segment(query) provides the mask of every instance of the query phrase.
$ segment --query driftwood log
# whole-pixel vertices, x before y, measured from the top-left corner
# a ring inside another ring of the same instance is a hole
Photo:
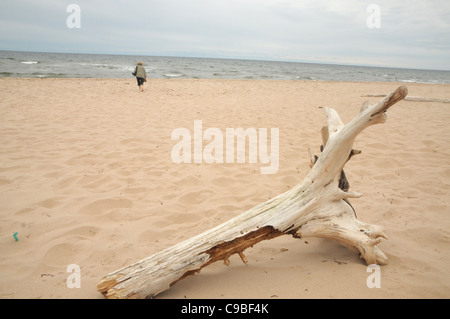
[[[367,264],[387,264],[387,257],[377,246],[385,235],[381,226],[367,224],[358,220],[353,208],[349,203],[348,198],[359,198],[360,194],[348,190],[348,184],[343,173],[343,168],[351,156],[358,153],[352,147],[356,136],[370,125],[385,122],[387,109],[407,95],[407,87],[400,87],[372,106],[365,103],[358,114],[345,126],[336,111],[331,108],[324,108],[327,119],[327,125],[322,131],[324,146],[320,156],[313,160],[311,170],[301,183],[286,192],[258,205],[238,216],[218,226],[142,260],[106,275],[98,285],[98,290],[108,298],[151,298],[166,290],[179,281],[198,272],[203,268],[217,261],[223,261],[228,264],[230,255],[238,254],[244,263],[248,263],[243,251],[263,240],[267,240],[283,235],[291,235],[296,238],[315,237],[328,238],[357,251]]]

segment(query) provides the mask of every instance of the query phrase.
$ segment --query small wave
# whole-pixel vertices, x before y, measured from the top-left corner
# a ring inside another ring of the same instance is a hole
[[[38,78],[62,78],[67,77],[67,74],[61,73],[51,73],[53,72],[47,73],[39,73],[35,72],[30,74],[33,75],[31,76]]]
[[[119,68],[117,66],[103,63],[80,63],[81,66],[97,68],[102,69],[115,69]]]
[[[25,64],[36,64],[39,62],[35,61],[23,61],[20,63]]]
[[[111,69],[114,67],[108,64],[95,63],[91,63],[91,64],[88,65],[91,66],[98,68],[102,68]]]
[[[135,68],[128,65],[111,64],[99,63],[82,63],[81,65],[85,66],[92,67],[105,70],[116,70],[129,71],[133,71],[134,69]]]
[[[404,80],[400,80],[400,82],[412,83],[416,83],[418,81],[411,79],[412,80],[406,79]]]
[[[175,73],[168,73],[163,75],[169,78],[179,77],[183,76],[183,74]]]
[[[300,80],[306,80],[313,81],[317,81],[317,77],[311,76],[296,76],[295,79]]]

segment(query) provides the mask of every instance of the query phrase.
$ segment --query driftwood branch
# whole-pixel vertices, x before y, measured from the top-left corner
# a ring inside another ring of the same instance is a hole
[[[284,193],[252,208],[246,212],[216,227],[135,263],[113,272],[102,279],[97,289],[108,298],[151,298],[166,290],[179,281],[199,271],[210,264],[221,260],[228,264],[230,255],[238,254],[245,264],[247,261],[243,251],[263,240],[267,240],[283,235],[291,235],[296,238],[315,237],[329,238],[357,251],[367,264],[387,264],[387,256],[376,246],[385,236],[382,227],[368,224],[359,221],[348,199],[361,197],[358,193],[350,191],[342,168],[352,156],[361,152],[352,149],[354,138],[368,126],[386,121],[386,110],[407,95],[407,87],[400,87],[374,105],[364,104],[360,111],[353,120],[344,125],[336,111],[331,108],[325,108],[327,126],[322,130],[323,142],[323,150],[319,156],[312,159],[312,167],[309,173],[301,183]]]
[[[449,103],[450,103],[450,99],[431,98],[421,97],[414,97],[410,96],[403,99],[406,101],[427,102]],[[362,97],[384,97],[387,95],[381,94],[370,94],[366,95],[362,95]]]

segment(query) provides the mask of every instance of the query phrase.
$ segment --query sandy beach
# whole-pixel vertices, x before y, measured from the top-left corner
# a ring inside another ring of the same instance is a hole
[[[377,102],[380,97],[363,97],[372,94],[387,94],[405,83],[238,80],[218,80],[150,79],[145,85],[145,93],[139,92],[134,79],[40,79],[0,78],[0,275],[0,298],[103,298],[96,287],[103,276],[209,229],[289,189],[302,181],[310,169],[308,148],[318,155],[321,142],[320,130],[325,123],[324,106],[336,108],[345,124],[356,115],[364,101]],[[244,265],[238,256],[232,256],[229,267],[218,262],[179,282],[158,298],[450,298],[450,133],[450,103],[401,101],[389,110],[387,122],[368,128],[357,137],[354,147],[363,151],[346,165],[346,173],[352,190],[362,193],[363,197],[351,200],[360,221],[384,226],[388,238],[379,245],[389,259],[389,264],[380,268],[381,288],[369,288],[367,267],[357,254],[331,241],[317,238],[300,239],[284,236],[257,244],[246,251],[248,265]],[[228,128],[279,128],[279,164],[275,174],[261,174],[262,163],[175,163],[170,153],[177,142],[171,139],[172,130],[183,127],[193,133],[194,121],[202,120],[203,129],[216,128],[224,132]],[[450,100],[450,85],[408,83],[409,96]],[[67,265],[80,265],[81,288],[67,288]]]

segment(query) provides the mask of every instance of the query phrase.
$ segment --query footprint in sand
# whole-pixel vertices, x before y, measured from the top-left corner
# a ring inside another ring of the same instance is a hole
[[[189,192],[179,197],[178,201],[180,204],[189,205],[197,205],[202,203],[208,199],[213,195],[214,195],[214,192],[206,190],[202,190],[204,191],[199,191]]]
[[[53,241],[46,250],[43,257],[43,261],[47,266],[60,267],[65,267],[70,264],[82,264],[86,261],[90,259],[94,251],[94,246],[91,240],[82,238],[77,236],[70,236],[63,239],[56,241],[58,242]]]
[[[131,208],[133,206],[133,202],[131,200],[119,198],[108,198],[104,199],[95,200],[81,207],[79,210],[80,213],[83,214],[95,216],[99,216],[117,209]]]

